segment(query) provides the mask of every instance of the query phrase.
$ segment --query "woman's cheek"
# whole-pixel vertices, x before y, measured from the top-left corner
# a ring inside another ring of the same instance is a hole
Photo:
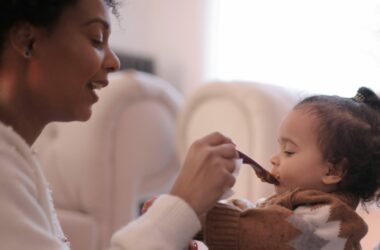
[[[81,69],[87,71],[92,69],[93,68],[99,68],[103,52],[98,49],[94,47],[88,39],[89,38],[83,38],[78,46],[75,47],[76,53],[73,53],[79,56],[76,58],[82,65],[81,64]]]
[[[93,76],[100,70],[102,59],[101,61],[102,56],[101,53],[98,52],[93,50],[89,50],[86,54],[86,55],[82,63],[82,67],[81,67],[83,72],[86,72],[92,76]]]

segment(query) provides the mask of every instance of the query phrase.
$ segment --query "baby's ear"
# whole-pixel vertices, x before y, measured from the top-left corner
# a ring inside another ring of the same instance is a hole
[[[327,185],[330,185],[339,183],[341,180],[342,179],[341,176],[335,175],[326,175],[322,177],[322,182]]]
[[[346,159],[343,159],[337,164],[328,163],[328,167],[326,173],[322,178],[322,182],[327,185],[338,184],[342,179],[345,171],[344,171],[346,163]]]

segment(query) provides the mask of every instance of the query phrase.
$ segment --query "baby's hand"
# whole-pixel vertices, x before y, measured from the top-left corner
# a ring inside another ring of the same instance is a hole
[[[141,210],[141,214],[144,214],[151,206],[157,198],[155,195],[154,197],[153,197],[150,199],[144,202],[143,206]]]
[[[198,250],[198,246],[196,242],[197,241],[191,240],[193,241],[190,241],[188,250]]]
[[[238,208],[243,211],[247,209],[253,208],[255,207],[253,203],[246,199],[232,199],[227,201],[227,204],[231,205],[237,208]]]

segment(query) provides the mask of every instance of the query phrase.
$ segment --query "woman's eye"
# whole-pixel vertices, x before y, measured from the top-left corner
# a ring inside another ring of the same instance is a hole
[[[98,49],[102,49],[104,44],[105,44],[105,38],[103,34],[98,32],[97,32],[91,36],[90,39],[93,46]]]
[[[91,42],[94,47],[97,48],[101,49],[102,48],[104,43],[102,39],[91,39]]]

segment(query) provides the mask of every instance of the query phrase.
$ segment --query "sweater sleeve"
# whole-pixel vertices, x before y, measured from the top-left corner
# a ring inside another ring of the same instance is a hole
[[[38,202],[39,198],[38,189],[34,180],[34,173],[31,167],[11,148],[0,148],[0,199],[1,203],[0,208],[0,235],[1,249],[6,249],[21,250],[25,249],[36,250],[68,250],[67,245],[63,243],[53,235],[46,213]]]
[[[150,250],[156,249],[175,250],[186,249],[189,242],[201,226],[197,216],[191,207],[184,201],[176,196],[166,195],[162,195],[156,200],[146,213],[137,219],[115,233],[111,240],[111,250],[125,250],[129,249]]]
[[[264,249],[293,249],[286,244],[297,234],[297,230],[287,222],[287,218],[291,215],[291,211],[279,206],[274,206],[270,208],[256,208],[243,211],[229,204],[217,204],[207,215],[205,224],[203,228],[205,242],[210,250],[233,250]]]
[[[206,244],[210,250],[215,250],[222,249],[226,250],[267,249],[329,249],[333,250],[348,249],[360,249],[360,240],[366,233],[366,226],[363,220],[357,215],[353,209],[337,199],[331,198],[331,195],[321,195],[321,193],[306,193],[300,192],[278,202],[261,208],[248,209],[243,211],[237,208],[227,204],[218,204],[208,213],[204,227],[204,236]]]

